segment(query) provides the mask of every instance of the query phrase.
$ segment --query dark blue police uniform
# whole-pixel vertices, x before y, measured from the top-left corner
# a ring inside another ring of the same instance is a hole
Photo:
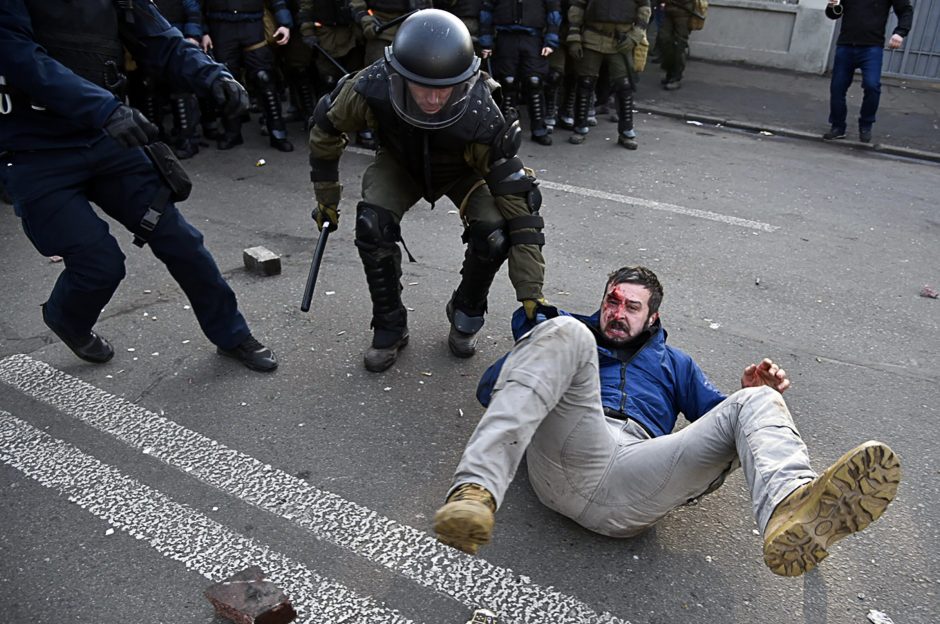
[[[165,196],[164,183],[141,147],[124,148],[102,128],[122,102],[108,90],[108,69],[102,61],[119,54],[122,60],[124,44],[139,63],[202,95],[210,95],[212,84],[225,70],[190,44],[145,0],[90,0],[79,3],[57,0],[13,0],[0,3],[0,74],[5,78],[4,101],[9,104],[0,115],[0,183],[8,190],[27,236],[42,255],[62,255],[65,265],[44,308],[45,321],[69,344],[68,337],[86,337],[125,275],[124,256],[107,223],[96,214],[89,202],[97,204],[103,212],[146,241],[187,295],[205,335],[222,350],[233,350],[252,337],[235,298],[203,242],[203,235],[185,220],[172,202],[167,202],[153,232],[146,231],[140,223],[156,197]],[[71,29],[57,29],[56,12],[72,16]],[[116,35],[110,48],[109,33]]]

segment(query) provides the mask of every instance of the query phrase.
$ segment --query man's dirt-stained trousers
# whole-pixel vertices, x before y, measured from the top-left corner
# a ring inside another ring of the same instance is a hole
[[[578,319],[559,316],[539,324],[519,340],[504,363],[489,406],[468,443],[455,473],[454,488],[467,481],[485,486],[500,505],[525,451],[530,482],[542,503],[591,530],[612,537],[631,537],[648,528],[671,510],[717,488],[732,469],[741,466],[752,497],[754,514],[762,533],[775,507],[795,488],[815,477],[806,449],[780,393],[768,387],[741,389],[679,432],[653,438],[636,422],[605,417],[600,394],[597,347],[593,334]]]

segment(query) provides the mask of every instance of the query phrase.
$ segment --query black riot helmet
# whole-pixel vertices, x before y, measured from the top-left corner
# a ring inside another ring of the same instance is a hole
[[[391,45],[385,48],[385,60],[388,67],[391,100],[396,113],[408,123],[424,129],[440,129],[455,123],[467,110],[469,103],[469,93],[479,77],[481,59],[475,55],[471,35],[462,21],[451,13],[435,9],[418,10],[401,24]]]

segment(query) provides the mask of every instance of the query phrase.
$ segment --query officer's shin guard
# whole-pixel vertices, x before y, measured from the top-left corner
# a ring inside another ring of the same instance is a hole
[[[198,107],[194,96],[190,94],[176,94],[171,97],[175,135],[173,146],[175,155],[181,159],[190,158],[200,151],[195,135],[195,129],[198,122]]]
[[[401,301],[401,251],[397,244],[401,239],[400,230],[391,213],[382,207],[361,201],[357,207],[355,231],[355,242],[362,260],[373,308],[371,326],[374,331],[372,345],[364,355],[365,368],[373,372],[380,372],[392,366],[397,359],[398,351],[407,345],[409,337],[407,325],[407,312]]]
[[[287,137],[286,125],[282,116],[281,103],[273,80],[269,73],[263,70],[256,73],[256,79],[260,92],[259,96],[264,117],[269,134],[270,145],[281,152],[290,152],[294,149]]]
[[[558,111],[558,101],[561,84],[563,77],[561,72],[551,68],[544,85],[545,107],[545,121],[550,133],[557,123]]]
[[[313,86],[306,72],[300,71],[296,71],[292,73],[290,81],[290,89],[296,100],[299,106],[303,121],[305,131],[309,130],[311,123],[311,118],[316,105],[316,99]]]
[[[589,130],[588,116],[595,97],[595,87],[596,77],[588,76],[580,76],[577,83],[574,120],[574,129],[573,133],[569,139],[569,143],[578,144],[583,143]]]
[[[552,139],[548,128],[545,121],[545,100],[542,79],[538,76],[529,76],[526,82],[527,96],[531,134],[532,140],[542,145],[551,145]]]
[[[446,313],[451,325],[448,341],[449,348],[455,356],[463,358],[471,357],[475,352],[477,334],[484,324],[484,318],[487,308],[487,296],[495,276],[508,255],[509,241],[502,223],[492,224],[477,221],[464,232],[463,238],[467,245],[463,265],[461,271],[462,279],[446,307]]]
[[[618,119],[618,144],[629,150],[634,150],[638,149],[633,121],[633,90],[628,77],[625,77],[617,86],[616,95]]]
[[[505,76],[500,81],[502,88],[502,101],[500,105],[501,111],[505,114],[512,108],[516,107],[518,103],[518,82],[514,76]]]

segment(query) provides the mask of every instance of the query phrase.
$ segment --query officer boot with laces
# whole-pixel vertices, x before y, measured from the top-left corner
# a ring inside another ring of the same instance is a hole
[[[636,139],[636,134],[633,124],[633,91],[629,88],[622,88],[616,92],[618,121],[618,144],[629,150],[635,150],[639,148]]]
[[[764,530],[764,562],[774,573],[784,576],[798,576],[812,569],[828,555],[828,549],[837,541],[863,529],[881,516],[896,494],[901,475],[899,459],[887,445],[876,441],[869,441],[858,446],[841,457],[821,475],[795,489],[775,509]]]
[[[491,537],[495,520],[496,503],[491,493],[485,487],[472,483],[466,483],[459,486],[449,495],[445,504],[434,515],[434,529],[440,542],[469,554],[476,554],[480,545],[488,543]]]

